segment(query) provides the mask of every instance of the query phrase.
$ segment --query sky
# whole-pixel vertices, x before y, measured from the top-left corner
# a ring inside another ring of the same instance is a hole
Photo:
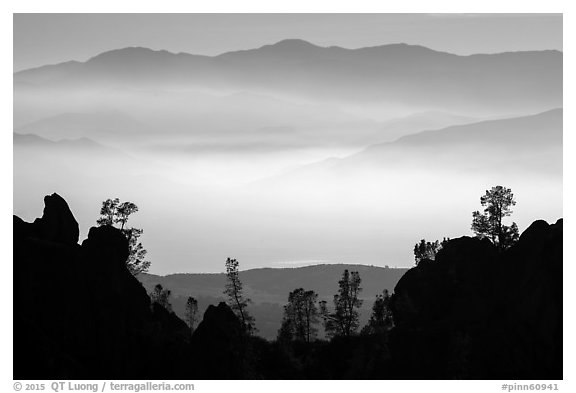
[[[72,60],[84,61],[97,54],[108,50],[131,46],[143,46],[153,49],[209,55],[215,55],[229,51],[258,47],[288,38],[300,38],[321,46],[335,45],[350,48],[356,48],[402,42],[426,46],[432,49],[463,55],[478,53],[551,49],[562,50],[562,14],[556,14],[14,14],[14,71]]]

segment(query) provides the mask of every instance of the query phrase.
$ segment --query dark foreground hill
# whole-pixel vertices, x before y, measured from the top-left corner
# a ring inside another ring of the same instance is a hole
[[[369,318],[372,305],[376,295],[381,293],[385,289],[392,291],[398,281],[408,269],[358,265],[334,264],[330,265],[318,265],[294,268],[269,268],[255,269],[239,272],[245,294],[251,299],[250,312],[255,318],[259,336],[270,340],[275,339],[280,328],[284,305],[286,304],[289,292],[300,287],[319,293],[319,299],[332,303],[333,295],[337,293],[338,283],[344,270],[358,271],[362,279],[362,288],[361,297],[364,301],[360,310],[361,325],[365,324]],[[149,293],[157,283],[172,292],[171,302],[174,312],[184,319],[186,299],[191,295],[198,300],[200,313],[204,312],[210,304],[217,304],[225,299],[223,294],[226,278],[224,273],[214,274],[171,274],[163,277],[151,274],[142,274],[137,277]]]
[[[244,336],[236,317],[225,303],[208,307],[200,324],[192,336],[181,319],[159,306],[152,306],[144,288],[126,269],[127,243],[120,231],[110,227],[91,228],[87,239],[78,245],[78,225],[64,200],[55,194],[46,197],[43,217],[29,224],[14,216],[14,379],[202,379],[246,378],[285,379],[454,379],[562,379],[562,219],[552,225],[537,220],[524,232],[515,246],[500,255],[489,241],[466,237],[455,239],[446,244],[434,261],[425,260],[405,274],[396,285],[392,303],[395,328],[380,335],[360,335],[310,343],[290,342],[269,342],[260,338]]]

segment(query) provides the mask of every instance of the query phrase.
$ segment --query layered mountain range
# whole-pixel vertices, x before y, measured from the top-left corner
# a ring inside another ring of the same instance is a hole
[[[290,39],[255,49],[224,53],[213,57],[138,48],[125,48],[102,53],[84,62],[70,62],[18,72],[13,76],[16,88],[102,88],[120,87],[170,89],[185,90],[191,86],[225,91],[244,90],[291,95],[326,101],[364,102],[381,101],[406,105],[468,110],[487,109],[493,112],[527,110],[536,111],[561,106],[562,94],[562,53],[557,51],[512,52],[499,54],[462,56],[436,51],[420,46],[401,44],[385,45],[351,50],[339,47],[321,47],[298,39]]]

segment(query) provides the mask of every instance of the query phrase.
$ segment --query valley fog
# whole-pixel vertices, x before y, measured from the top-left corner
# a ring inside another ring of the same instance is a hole
[[[204,153],[201,158],[148,153],[108,155],[104,152],[75,152],[56,151],[51,154],[37,147],[16,147],[14,154],[14,213],[28,221],[41,215],[37,200],[56,191],[65,197],[79,222],[82,240],[99,216],[101,201],[114,197],[135,202],[141,210],[130,218],[130,225],[144,229],[142,241],[152,262],[151,272],[158,274],[178,272],[221,272],[226,257],[238,258],[245,269],[266,266],[283,266],[311,261],[327,263],[355,263],[396,266],[409,266],[413,264],[412,246],[423,237],[429,240],[470,235],[471,212],[480,209],[479,196],[494,184],[505,184],[513,190],[518,201],[512,218],[522,231],[537,217],[553,222],[562,215],[562,177],[528,173],[478,174],[410,168],[403,170],[377,169],[354,174],[322,175],[314,172],[305,176],[295,175],[286,168],[304,161],[302,152],[279,151],[272,154],[253,152],[243,153]],[[322,152],[314,152],[307,160],[318,159]]]

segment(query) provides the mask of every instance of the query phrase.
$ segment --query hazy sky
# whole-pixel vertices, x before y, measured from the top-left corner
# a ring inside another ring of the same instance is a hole
[[[423,45],[434,49],[458,54],[487,53],[523,50],[562,49],[562,14],[557,14],[14,14],[14,71],[71,60],[83,61],[103,51],[129,46],[141,46],[178,52],[213,55],[232,50],[253,48],[288,38],[300,38],[322,46],[336,45],[351,48],[402,42]]]

